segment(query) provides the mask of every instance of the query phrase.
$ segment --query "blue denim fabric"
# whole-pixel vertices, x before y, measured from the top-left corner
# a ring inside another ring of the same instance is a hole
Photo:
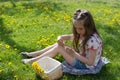
[[[77,59],[74,59],[74,62],[72,66],[77,69],[88,69],[85,64],[81,62]]]
[[[78,60],[75,60],[74,64],[73,64],[73,66],[70,65],[65,61],[62,63],[62,69],[64,73],[74,74],[73,75],[85,75],[85,74],[95,74],[97,73],[100,72],[101,68],[106,64],[110,63],[110,61],[107,58],[103,57],[100,59],[99,63],[97,64],[98,65],[91,69],[88,68],[88,69],[76,69],[76,68],[80,68],[81,67]],[[84,64],[82,65],[82,68],[84,68]],[[76,67],[76,64],[77,64],[77,67]],[[78,65],[80,66],[78,67]],[[81,62],[80,62],[81,63]],[[76,67],[76,68],[75,67]]]

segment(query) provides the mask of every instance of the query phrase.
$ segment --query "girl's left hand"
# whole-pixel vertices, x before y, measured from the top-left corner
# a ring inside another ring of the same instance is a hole
[[[57,41],[58,45],[59,45],[63,47],[65,46],[64,42],[60,40]]]
[[[65,49],[68,54],[72,56],[75,56],[75,51],[71,48],[67,46],[65,46]]]

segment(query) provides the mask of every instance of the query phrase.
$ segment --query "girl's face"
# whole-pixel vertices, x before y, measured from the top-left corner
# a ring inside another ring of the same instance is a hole
[[[82,37],[84,36],[86,31],[84,27],[83,22],[78,21],[80,22],[76,21],[74,22],[74,26],[78,34]]]

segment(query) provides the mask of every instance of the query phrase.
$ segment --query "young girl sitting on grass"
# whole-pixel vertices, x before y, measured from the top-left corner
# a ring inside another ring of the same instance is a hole
[[[102,53],[102,41],[100,36],[95,26],[95,24],[92,16],[90,12],[86,10],[83,10],[77,9],[73,17],[73,25],[72,29],[73,33],[69,35],[63,35],[58,37],[57,43],[56,43],[52,45],[51,46],[39,51],[27,53],[28,52],[22,52],[22,55],[30,57],[34,57],[30,59],[23,59],[22,61],[23,63],[27,63],[31,64],[35,61],[45,56],[54,57],[59,53],[62,55],[65,60],[65,62],[63,64],[63,72],[65,72],[73,74],[86,74],[99,72],[98,71],[102,68],[98,66],[104,66],[100,63],[102,63],[101,57]],[[66,40],[72,40],[73,42],[73,48],[70,47],[66,45],[65,45],[64,41]],[[96,70],[96,68],[100,68]]]

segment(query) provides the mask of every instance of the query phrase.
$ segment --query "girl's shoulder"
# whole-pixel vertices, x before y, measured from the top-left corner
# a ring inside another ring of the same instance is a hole
[[[100,47],[101,45],[102,47],[102,41],[98,34],[95,33],[92,35],[91,36],[87,43],[88,48],[92,49],[96,49]]]
[[[94,33],[93,36],[92,34],[90,39],[96,40],[98,42],[102,42],[102,41],[100,37],[97,33]]]

